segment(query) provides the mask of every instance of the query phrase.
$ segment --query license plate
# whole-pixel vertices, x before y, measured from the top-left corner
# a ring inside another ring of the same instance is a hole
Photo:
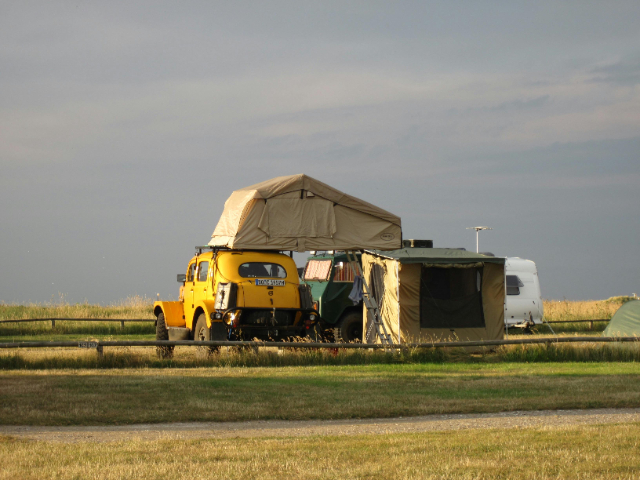
[[[255,284],[258,286],[285,286],[285,280],[262,279],[256,279]]]

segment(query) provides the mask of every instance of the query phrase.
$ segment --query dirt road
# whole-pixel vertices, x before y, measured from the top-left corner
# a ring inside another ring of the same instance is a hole
[[[640,422],[640,408],[634,409],[608,409],[541,411],[522,411],[482,414],[451,414],[401,418],[352,420],[277,421],[279,420],[217,423],[184,423],[144,424],[120,426],[44,427],[20,426],[0,426],[0,434],[26,439],[71,443],[78,442],[107,442],[134,439],[143,440],[260,437],[282,437],[324,435],[384,434],[495,428],[559,427],[572,425]]]

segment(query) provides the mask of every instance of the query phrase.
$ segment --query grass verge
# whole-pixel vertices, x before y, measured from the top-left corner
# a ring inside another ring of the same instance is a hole
[[[314,419],[373,418],[422,415],[440,413],[471,413],[522,410],[620,407],[640,407],[640,369],[634,363],[565,363],[523,364],[429,364],[259,368],[218,368],[114,370],[81,370],[13,371],[0,374],[0,423],[20,425],[87,425],[149,423],[184,421],[235,421],[269,419]]]
[[[551,428],[475,430],[411,434],[256,439],[128,441],[123,442],[59,444],[51,442],[17,440],[9,437],[0,437],[0,457],[12,460],[4,463],[0,479],[152,478],[191,479],[195,478],[264,479],[298,478],[319,479],[351,478],[466,479],[476,480],[522,478],[535,480],[565,478],[596,479],[636,479],[640,474],[637,458],[640,434],[640,424],[625,424]]]
[[[25,349],[0,351],[0,370],[80,369],[149,368],[157,369],[207,367],[273,367],[296,366],[349,365],[448,363],[490,364],[504,362],[640,362],[640,343],[610,343],[602,344],[580,343],[565,344],[540,344],[504,346],[479,352],[456,348],[421,348],[387,351],[317,349],[313,350],[278,350],[274,348],[260,348],[257,353],[250,349],[223,349],[218,353],[209,354],[194,347],[177,347],[172,358],[162,359],[157,356],[153,347],[105,347],[104,356],[99,358],[94,350],[83,350],[75,348],[53,349]]]

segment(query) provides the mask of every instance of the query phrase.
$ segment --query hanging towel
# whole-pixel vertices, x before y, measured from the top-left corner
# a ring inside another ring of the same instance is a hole
[[[362,277],[358,275],[359,276],[355,276],[352,290],[348,298],[353,301],[354,305],[356,305],[362,300],[363,296],[363,284]]]

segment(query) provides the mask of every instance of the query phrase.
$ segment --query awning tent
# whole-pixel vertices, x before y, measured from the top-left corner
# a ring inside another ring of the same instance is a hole
[[[286,250],[298,251],[323,250],[348,250],[369,249],[392,250],[401,247],[401,222],[400,218],[367,202],[351,196],[303,174],[279,177],[234,191],[225,203],[224,210],[208,245],[237,249]]]
[[[363,273],[380,308],[381,318],[395,343],[405,343],[456,340],[465,341],[502,339],[504,330],[505,276],[504,258],[487,256],[456,249],[428,248],[407,248],[393,251],[367,251],[362,255]],[[364,308],[363,342],[379,343],[371,324],[373,318]]]
[[[612,317],[608,325],[604,331],[602,336],[611,337],[624,337],[631,336],[640,337],[640,300],[633,300],[625,303],[620,307]]]

